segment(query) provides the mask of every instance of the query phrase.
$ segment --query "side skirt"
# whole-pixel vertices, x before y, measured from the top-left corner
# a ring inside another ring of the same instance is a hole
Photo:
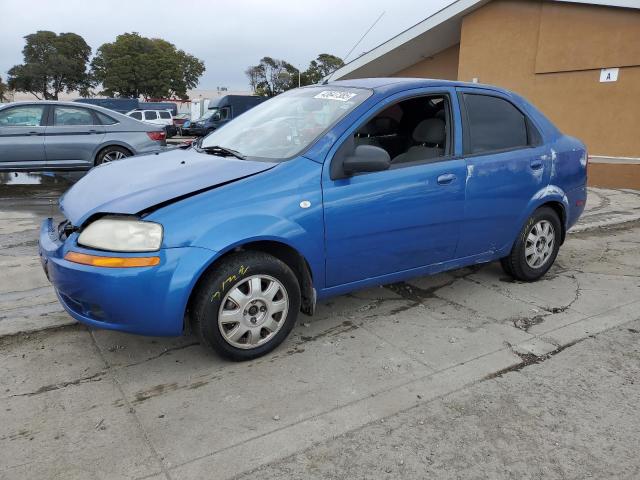
[[[508,254],[510,245],[509,245],[498,250],[490,251],[470,256],[430,265],[365,279],[336,286],[321,289],[318,293],[317,300],[322,300],[333,296],[340,295],[353,291],[379,285],[389,284],[417,277],[431,275],[472,265],[491,262],[500,259]]]

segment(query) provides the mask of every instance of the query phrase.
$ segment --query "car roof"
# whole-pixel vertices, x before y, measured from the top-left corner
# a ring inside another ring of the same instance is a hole
[[[167,112],[171,113],[171,109],[153,108],[135,108],[137,109],[130,110],[127,114],[138,111],[139,112],[151,111],[160,112]]]
[[[327,87],[332,85],[343,87],[364,88],[371,89],[379,93],[391,91],[398,91],[416,88],[436,87],[440,86],[455,87],[465,87],[489,89],[505,93],[511,93],[506,90],[490,85],[466,82],[445,80],[441,79],[416,78],[400,77],[376,77],[374,78],[365,78],[329,81],[327,84],[314,86],[323,86]]]
[[[77,102],[54,101],[48,100],[34,100],[32,101],[25,101],[13,102],[0,106],[0,110],[5,108],[23,105],[38,105],[42,104],[51,105],[58,105],[63,106],[88,108],[99,112],[112,118],[120,124],[128,125],[131,126],[134,121],[137,128],[141,125],[145,125],[151,129],[154,125],[146,124],[119,112],[96,105]]]
[[[12,107],[16,106],[25,105],[53,105],[74,107],[76,108],[80,107],[84,107],[98,111],[107,115],[114,116],[118,115],[122,116],[124,115],[116,111],[93,104],[89,104],[80,102],[73,102],[50,100],[33,100],[29,101],[22,101],[12,102],[7,104],[3,104],[2,107],[3,108],[10,106]]]

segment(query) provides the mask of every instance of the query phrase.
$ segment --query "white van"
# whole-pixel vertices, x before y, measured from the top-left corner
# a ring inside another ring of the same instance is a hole
[[[145,123],[156,125],[160,125],[165,128],[168,138],[176,134],[176,128],[174,125],[172,115],[169,110],[133,110],[125,114],[128,116]]]

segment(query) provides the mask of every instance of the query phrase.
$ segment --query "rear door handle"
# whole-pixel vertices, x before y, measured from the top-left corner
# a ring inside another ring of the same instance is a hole
[[[446,185],[450,184],[456,179],[456,175],[454,174],[448,173],[450,174],[443,174],[437,177],[437,183],[441,185]]]
[[[542,158],[538,158],[536,159],[532,159],[530,163],[531,168],[535,170],[539,169],[543,167],[543,160]]]

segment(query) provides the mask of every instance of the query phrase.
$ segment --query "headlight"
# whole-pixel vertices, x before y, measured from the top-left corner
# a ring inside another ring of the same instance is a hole
[[[162,242],[163,229],[160,224],[132,219],[131,217],[104,217],[91,223],[83,230],[78,239],[78,244],[82,246],[104,250],[124,252],[136,252],[155,251],[159,249]]]

